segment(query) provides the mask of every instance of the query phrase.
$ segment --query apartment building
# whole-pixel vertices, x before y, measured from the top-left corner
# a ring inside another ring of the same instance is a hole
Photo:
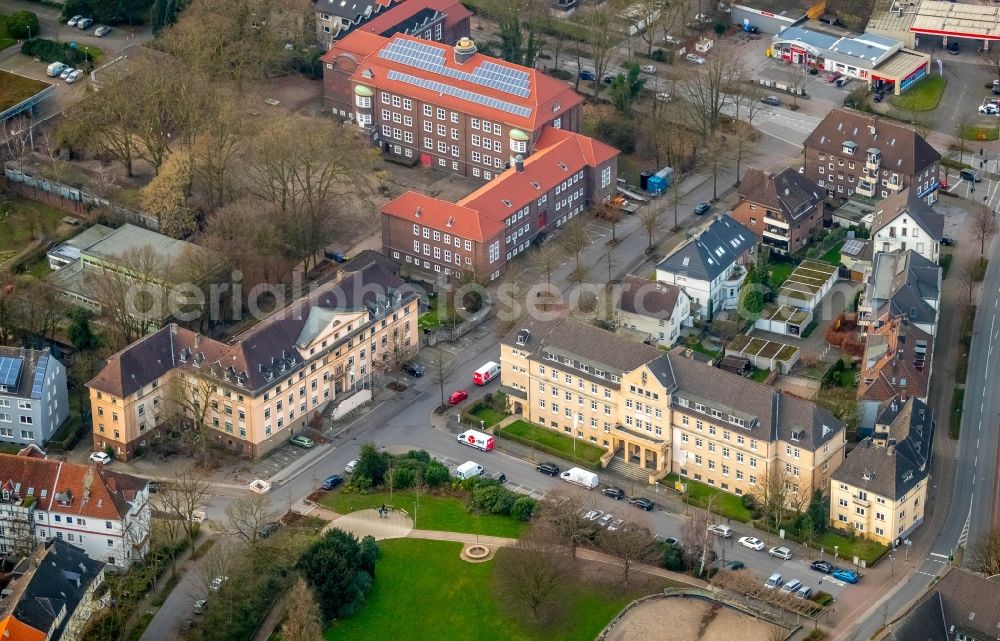
[[[90,558],[121,568],[126,568],[135,560],[142,558],[149,550],[150,516],[147,481],[127,474],[114,472],[96,464],[83,465],[47,459],[36,449],[31,448],[19,455],[0,454],[0,520],[0,551],[24,554],[25,548],[52,539],[60,540],[82,548]]]
[[[906,189],[887,198],[879,203],[875,211],[871,228],[874,251],[888,253],[912,250],[934,264],[939,262],[940,246],[944,233],[944,216],[920,199],[915,197],[912,190]]]
[[[92,616],[107,604],[99,592],[104,580],[105,563],[87,557],[82,549],[58,539],[51,539],[20,560],[10,573],[10,580],[0,597],[0,636],[10,641],[76,641],[81,638]]]
[[[928,395],[933,361],[934,337],[902,317],[895,317],[876,328],[870,329],[867,333],[858,389],[859,408],[858,425],[862,428],[872,427],[878,408],[886,401],[893,398],[900,398],[904,401],[912,397],[925,401]]]
[[[642,341],[667,347],[673,346],[677,341],[684,326],[690,326],[690,300],[680,287],[629,275],[625,278],[618,289],[619,293],[615,302],[616,322],[620,331],[636,337]]]
[[[638,343],[572,319],[539,320],[526,317],[501,341],[502,387],[508,394],[511,410],[542,427],[581,438],[607,450],[604,463],[618,457],[648,473],[651,482],[671,472],[738,494],[753,492],[772,469],[783,470],[803,493],[824,488],[844,458],[845,425],[817,405],[687,357],[681,349],[666,354],[654,347]]]
[[[452,203],[414,192],[405,193],[382,207],[382,236],[383,252],[414,272],[435,275],[465,274],[483,282],[493,281],[505,271],[508,262],[526,250],[539,233],[557,228],[595,203],[608,202],[616,188],[618,151],[596,140],[573,132],[549,127],[542,132],[533,149],[516,158],[511,168],[497,175],[489,182],[456,203]]]
[[[414,353],[418,348],[417,320],[419,303],[417,293],[374,261],[319,288],[224,344],[172,324],[113,355],[98,375],[88,383],[94,424],[93,449],[112,448],[117,459],[128,460],[147,447],[168,419],[179,417],[202,424],[213,435],[215,443],[249,457],[260,457],[306,427],[310,419],[329,402],[339,402],[353,395],[378,370],[388,367],[395,352]]]
[[[942,268],[912,249],[889,252],[878,252],[874,254],[872,266],[859,303],[858,325],[868,328],[877,327],[895,317],[904,317],[911,324],[931,335],[936,335],[942,279]]]
[[[454,47],[400,33],[387,38],[362,30],[348,35],[324,56],[324,100],[333,113],[347,117],[372,137],[386,159],[409,165],[421,165],[490,181],[512,166],[517,156],[528,157],[534,150],[544,128],[548,126],[574,131],[579,131],[582,97],[565,83],[540,72],[478,53],[474,41],[463,36]]]
[[[826,192],[805,176],[788,167],[775,175],[752,167],[747,169],[738,189],[739,203],[732,209],[731,216],[756,234],[762,244],[779,253],[793,253],[804,247],[822,229],[824,214],[824,203]]]
[[[932,412],[923,401],[912,397],[905,400],[894,398],[884,403],[876,421],[874,433],[856,446],[832,478],[830,502],[830,522],[835,527],[847,530],[886,545],[897,545],[923,521],[933,439],[934,423]]]
[[[830,112],[803,143],[805,155],[804,173],[807,178],[826,190],[828,196],[846,199],[856,194],[880,200],[909,188],[916,196],[931,205],[936,199],[936,191],[939,185],[939,171],[940,155],[923,137],[908,127],[867,114],[841,108]]]
[[[439,42],[456,42],[459,38],[469,36],[471,12],[457,0],[350,0],[319,0],[314,4],[317,41],[327,50],[338,47],[340,40],[356,29],[386,37],[401,33]]]
[[[38,350],[0,346],[0,441],[20,444],[46,444],[69,415],[66,369],[47,349]]]

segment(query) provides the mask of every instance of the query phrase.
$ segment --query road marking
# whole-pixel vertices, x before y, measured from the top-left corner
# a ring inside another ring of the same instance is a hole
[[[946,560],[948,560],[948,555],[936,553],[930,553],[930,556],[937,557]]]
[[[932,577],[933,578],[935,578],[939,575],[917,570],[914,572],[917,574],[921,574]]]

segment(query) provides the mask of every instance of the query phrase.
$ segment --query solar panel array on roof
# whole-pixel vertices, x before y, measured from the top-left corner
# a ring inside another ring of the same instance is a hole
[[[429,71],[455,79],[469,82],[521,97],[530,96],[530,77],[527,71],[512,68],[489,61],[484,61],[471,72],[445,67],[445,53],[442,49],[426,43],[402,39],[395,39],[378,52],[380,57],[423,70]]]
[[[530,117],[532,110],[521,105],[517,105],[495,98],[435,81],[392,70],[389,70],[387,77],[391,80],[396,80],[458,98],[524,117]]]
[[[32,385],[31,396],[34,399],[41,399],[45,375],[46,373],[49,356],[43,356],[38,359],[36,366],[35,373]]]
[[[842,253],[850,255],[856,255],[860,253],[864,245],[863,241],[855,239],[851,239],[846,241],[842,249]]]
[[[17,385],[18,380],[23,361],[21,358],[7,357],[0,357],[0,386],[13,387]]]

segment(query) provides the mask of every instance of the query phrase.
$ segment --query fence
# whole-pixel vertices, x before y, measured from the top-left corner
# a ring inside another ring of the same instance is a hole
[[[4,170],[7,190],[21,197],[46,203],[80,217],[89,219],[91,208],[100,209],[111,213],[127,221],[153,231],[159,231],[159,220],[140,212],[123,207],[89,193],[82,189],[52,181],[45,178],[37,178],[29,174],[8,166]]]
[[[422,339],[425,346],[432,346],[441,341],[446,341],[453,342],[464,336],[478,326],[493,314],[493,310],[492,306],[488,306],[478,312],[462,322],[452,327],[445,327],[425,332]]]

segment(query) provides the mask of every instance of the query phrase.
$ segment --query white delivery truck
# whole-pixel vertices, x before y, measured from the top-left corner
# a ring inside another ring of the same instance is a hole
[[[488,451],[494,449],[494,438],[491,436],[482,432],[474,430],[468,430],[458,435],[457,440],[462,443],[467,445],[484,451]]]
[[[484,474],[484,467],[472,461],[468,461],[456,468],[455,475],[459,480],[463,480]]]
[[[484,386],[490,381],[498,377],[500,373],[500,365],[495,362],[490,361],[475,371],[473,375],[473,382],[478,386]]]
[[[566,471],[561,473],[560,477],[565,481],[579,485],[587,489],[596,489],[599,483],[598,478],[596,474],[580,468],[574,467]]]

